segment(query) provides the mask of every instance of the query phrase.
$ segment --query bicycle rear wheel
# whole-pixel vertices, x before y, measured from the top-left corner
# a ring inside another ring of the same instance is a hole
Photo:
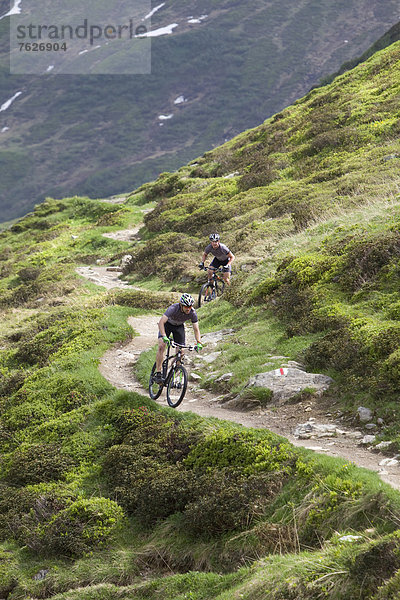
[[[159,397],[161,393],[163,388],[163,384],[155,383],[154,379],[156,372],[156,363],[154,363],[150,376],[149,381],[149,394],[151,399],[155,400]]]
[[[204,303],[208,302],[215,298],[215,293],[211,284],[205,283],[201,288],[198,298],[198,307],[199,307]],[[213,293],[214,292],[214,296]]]
[[[168,405],[173,408],[177,407],[182,401],[185,395],[187,387],[188,378],[186,370],[182,365],[172,367],[172,372],[167,385],[167,393],[166,391]]]

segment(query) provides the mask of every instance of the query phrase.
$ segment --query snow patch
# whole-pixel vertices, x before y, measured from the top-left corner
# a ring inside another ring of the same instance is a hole
[[[49,65],[47,69],[46,68],[46,72],[49,72],[53,70],[54,69],[54,65]]]
[[[172,118],[173,116],[173,114],[169,114],[167,115],[159,115],[159,120],[167,120]]]
[[[1,133],[3,133],[9,130],[9,127],[4,127],[1,129]]]
[[[4,103],[2,104],[0,108],[0,112],[7,110],[17,97],[21,95],[22,93],[23,92],[19,91],[12,97]]]
[[[187,102],[187,100],[183,95],[179,95],[174,101],[174,104],[177,105],[182,103]]]
[[[144,37],[157,37],[163,35],[168,35],[172,33],[173,29],[177,27],[178,25],[176,22],[165,27],[160,28],[152,31],[141,34],[136,35],[135,37],[139,38]]]
[[[8,16],[11,16],[16,14],[20,14],[22,9],[20,7],[22,0],[14,0],[14,5],[9,12],[0,17],[0,20]]]
[[[153,15],[154,14],[165,5],[165,2],[157,6],[149,13],[142,19],[143,21],[147,19],[152,17]]]

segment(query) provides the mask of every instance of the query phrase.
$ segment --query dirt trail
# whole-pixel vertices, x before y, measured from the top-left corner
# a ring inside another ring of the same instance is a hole
[[[181,411],[190,411],[204,417],[214,417],[235,422],[248,427],[266,428],[285,437],[294,445],[304,447],[333,456],[344,458],[357,465],[377,472],[383,481],[400,490],[400,464],[387,465],[382,463],[385,459],[384,455],[372,451],[361,445],[354,436],[356,432],[349,429],[333,413],[332,406],[324,406],[322,402],[289,404],[246,412],[225,409],[219,402],[221,398],[199,387],[190,375],[188,390],[183,402],[176,410]],[[128,322],[137,335],[127,342],[116,345],[108,350],[102,358],[99,368],[103,376],[116,388],[148,395],[148,390],[143,388],[135,378],[133,372],[133,366],[141,352],[155,346],[157,335],[157,322],[162,314],[128,318]],[[296,426],[311,419],[318,423],[335,424],[347,433],[334,437],[324,437],[305,440],[293,436]],[[126,287],[127,283],[120,281],[118,272],[107,271],[105,267],[81,267],[78,271],[81,275],[108,289],[115,287]],[[188,354],[186,359],[189,372],[201,369],[201,359]],[[166,405],[165,392],[156,402],[161,405]],[[187,332],[189,344],[193,341],[191,327]],[[202,352],[203,357],[207,357],[207,345]]]

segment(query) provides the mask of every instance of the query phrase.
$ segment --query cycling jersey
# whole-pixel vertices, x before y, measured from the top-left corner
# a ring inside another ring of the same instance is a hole
[[[218,247],[217,248],[213,248],[212,244],[210,244],[205,248],[204,253],[207,254],[213,254],[216,258],[222,262],[226,260],[229,257],[227,256],[230,252],[229,248],[225,245],[221,243],[220,243]]]
[[[182,311],[179,303],[175,303],[168,307],[164,314],[164,315],[168,317],[168,323],[175,326],[183,324],[186,321],[190,319],[192,323],[198,322],[198,317],[196,312],[193,308],[188,314]]]

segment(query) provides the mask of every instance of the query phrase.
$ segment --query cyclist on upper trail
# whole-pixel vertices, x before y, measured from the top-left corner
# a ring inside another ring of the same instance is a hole
[[[210,267],[217,269],[222,266],[223,276],[224,282],[229,285],[230,284],[231,264],[235,257],[228,247],[220,242],[220,235],[217,233],[213,233],[209,235],[210,243],[205,249],[202,257],[202,261],[199,265],[200,270],[204,268],[204,263],[209,253],[211,253],[214,257],[208,268],[208,280],[211,281],[213,271]]]
[[[198,351],[202,349],[200,329],[198,323],[198,317],[194,308],[194,299],[189,293],[183,293],[178,303],[174,303],[168,307],[158,323],[159,330],[158,337],[158,348],[156,358],[156,370],[155,383],[162,383],[162,376],[161,372],[166,344],[170,343],[169,337],[172,332],[174,342],[180,345],[185,345],[185,331],[184,322],[190,319],[192,323],[196,342],[195,350]]]

